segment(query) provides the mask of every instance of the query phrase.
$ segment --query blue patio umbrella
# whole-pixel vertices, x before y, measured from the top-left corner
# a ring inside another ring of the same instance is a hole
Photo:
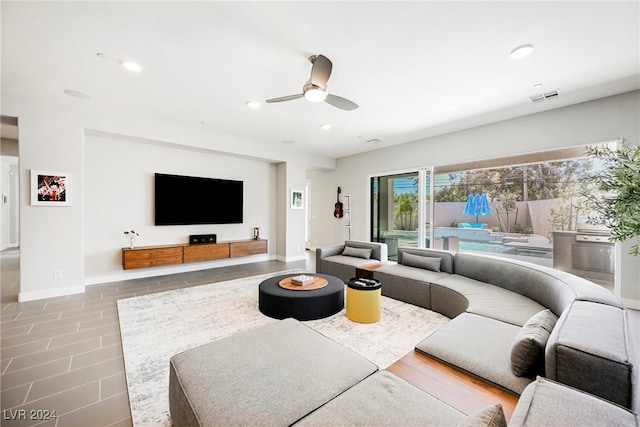
[[[492,212],[491,211],[487,197],[485,193],[481,194],[473,194],[469,195],[464,209],[463,213],[467,215],[476,215],[476,224],[478,221],[478,216],[482,215],[486,215]]]

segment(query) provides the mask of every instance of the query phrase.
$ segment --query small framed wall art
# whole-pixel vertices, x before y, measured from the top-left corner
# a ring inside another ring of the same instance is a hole
[[[67,172],[31,170],[31,205],[42,206],[71,206],[71,175]]]
[[[291,209],[302,209],[304,208],[303,193],[301,190],[291,190]]]

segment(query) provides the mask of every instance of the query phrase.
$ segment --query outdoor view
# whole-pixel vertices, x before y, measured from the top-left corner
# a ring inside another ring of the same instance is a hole
[[[553,254],[553,231],[572,231],[587,214],[580,192],[584,190],[584,178],[598,167],[594,159],[582,158],[570,160],[455,172],[444,174],[436,174],[433,180],[427,178],[427,188],[433,181],[434,189],[434,201],[433,218],[427,221],[426,227],[434,227],[434,242],[430,246],[427,238],[424,246],[460,251],[478,251],[513,257],[527,257],[529,261],[551,266]],[[386,242],[389,246],[390,257],[394,258],[398,246],[420,246],[418,240],[418,177],[416,173],[373,178],[372,183],[372,240]],[[425,194],[430,195],[430,187]]]

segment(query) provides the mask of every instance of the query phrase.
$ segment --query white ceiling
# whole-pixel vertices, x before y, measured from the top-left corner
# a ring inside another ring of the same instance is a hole
[[[58,103],[77,104],[100,110],[152,114],[163,119],[237,135],[274,145],[274,149],[294,149],[331,157],[340,157],[464,128],[559,107],[640,88],[640,2],[622,2],[494,2],[322,2],[14,2],[2,1],[2,90]],[[299,93],[312,68],[306,57],[322,53],[333,61],[333,73],[328,84],[330,92],[351,99],[361,106],[350,113],[325,104],[312,104],[303,99],[279,104],[264,104],[256,111],[246,107],[245,102]],[[518,45],[534,44],[532,55],[520,60],[509,59],[509,52]],[[132,74],[118,65],[117,59],[137,60],[143,67],[142,73]],[[533,105],[530,96],[558,89],[560,97]],[[93,100],[80,100],[63,94],[65,88],[88,93]],[[324,122],[334,125],[328,132],[319,128]],[[365,142],[375,138],[383,141],[373,145]]]

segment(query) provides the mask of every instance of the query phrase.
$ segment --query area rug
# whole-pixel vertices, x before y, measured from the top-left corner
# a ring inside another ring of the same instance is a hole
[[[236,333],[277,321],[262,314],[258,309],[258,286],[261,281],[285,272],[279,272],[137,297],[118,301],[118,309],[130,403],[134,426],[171,426],[168,405],[169,358],[175,354]],[[359,324],[346,319],[345,310],[333,316],[304,323],[326,336],[359,353],[383,369],[387,367],[413,349],[418,342],[433,333],[447,322],[447,318],[437,313],[383,296],[382,303],[381,321],[373,324]]]

